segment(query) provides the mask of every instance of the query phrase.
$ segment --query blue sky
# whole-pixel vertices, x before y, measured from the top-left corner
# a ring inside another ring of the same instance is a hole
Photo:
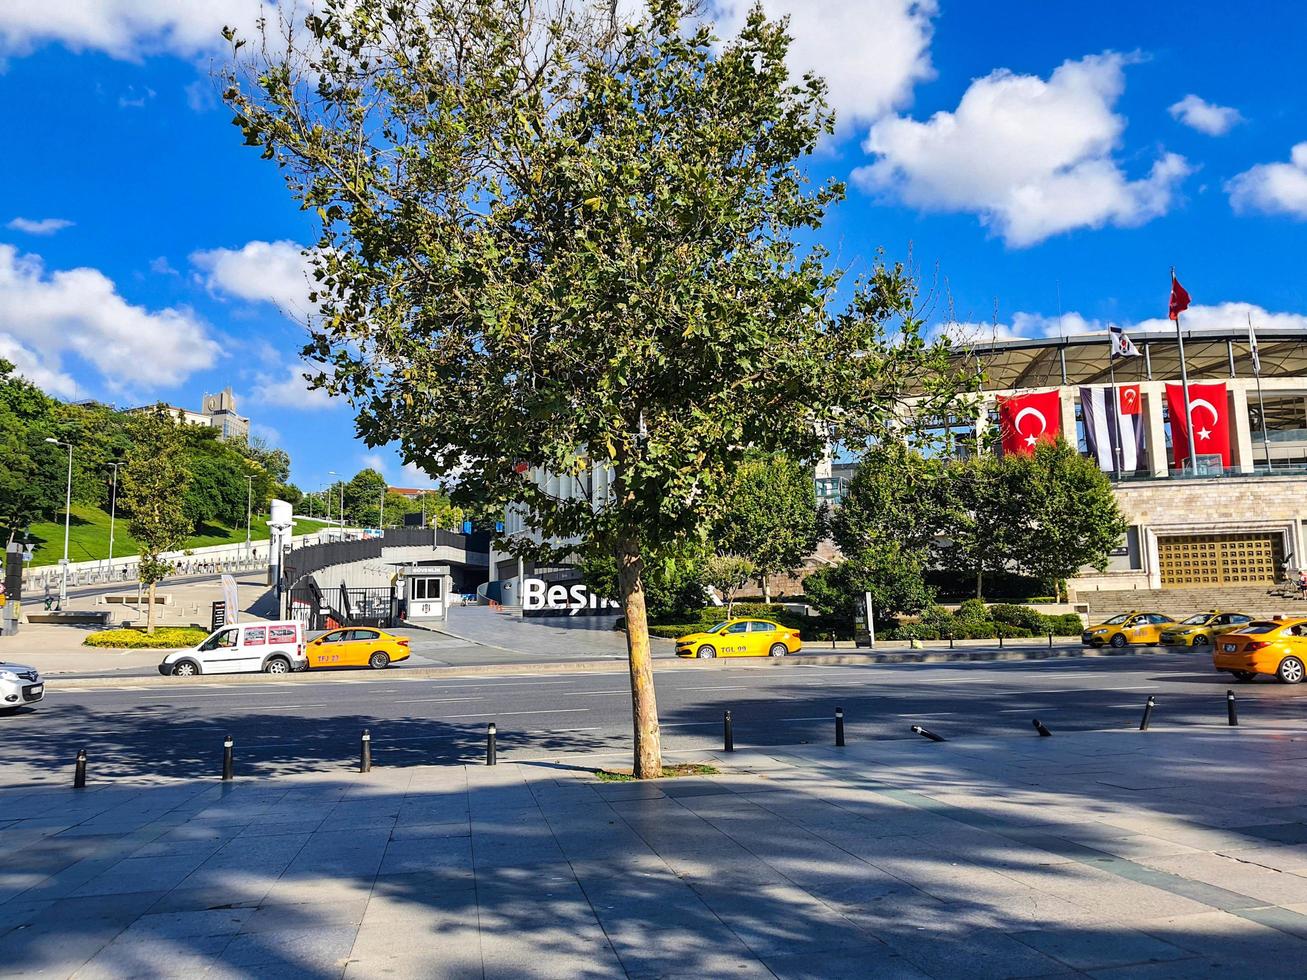
[[[1307,324],[1307,291],[1301,271],[1307,216],[1307,133],[1299,64],[1307,39],[1307,21],[1290,2],[1259,4],[1256,16],[1233,16],[1225,2],[1098,3],[1091,18],[1066,3],[945,0],[768,0],[769,10],[792,13],[795,70],[815,68],[828,76],[841,128],[810,163],[813,176],[849,179],[849,198],[833,212],[820,237],[845,264],[864,269],[881,245],[892,258],[911,255],[927,284],[937,282],[931,322],[954,318],[965,336],[1026,336],[1143,325],[1164,316],[1171,264],[1194,296],[1191,326],[1240,325],[1247,310],[1264,325]],[[375,464],[396,484],[424,485],[391,451],[370,450],[354,439],[349,407],[304,390],[296,364],[303,331],[290,316],[306,304],[297,246],[313,240],[313,223],[295,208],[275,169],[242,144],[208,81],[222,23],[250,23],[259,0],[166,5],[147,0],[107,0],[101,4],[0,6],[0,84],[11,148],[0,165],[5,193],[0,215],[0,354],[61,397],[93,397],[123,405],[161,399],[196,408],[202,393],[230,385],[260,434],[292,453],[294,479],[306,490]],[[716,12],[726,28],[743,16],[744,0],[717,0]]]

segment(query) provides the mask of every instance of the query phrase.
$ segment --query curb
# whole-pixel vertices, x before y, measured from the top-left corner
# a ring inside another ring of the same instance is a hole
[[[46,674],[46,682],[67,681],[69,686],[100,688],[176,687],[182,685],[286,683],[347,683],[488,676],[602,672],[626,673],[625,658],[616,657],[603,660],[494,664],[480,666],[399,668],[393,671],[356,670],[325,673],[303,672],[276,676],[258,673],[202,675],[191,678],[152,676],[117,677]],[[709,670],[723,667],[757,669],[809,666],[848,666],[1054,660],[1139,655],[1143,650],[1127,648],[1120,651],[1106,648],[1082,648],[974,651],[929,651],[874,654],[837,653],[792,655],[784,658],[748,658],[748,663],[719,658],[706,660],[657,657],[652,662],[654,670]]]

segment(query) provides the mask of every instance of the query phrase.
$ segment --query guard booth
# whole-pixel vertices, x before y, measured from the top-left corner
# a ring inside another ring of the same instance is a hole
[[[414,565],[404,567],[402,571],[402,585],[401,618],[419,625],[426,623],[443,623],[447,621],[450,598],[453,593],[453,579],[449,565],[433,565],[425,566]]]

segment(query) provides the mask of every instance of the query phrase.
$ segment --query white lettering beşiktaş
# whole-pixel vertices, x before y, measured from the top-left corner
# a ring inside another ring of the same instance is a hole
[[[565,611],[574,616],[583,609],[616,609],[619,605],[612,600],[600,597],[592,592],[583,584],[574,584],[570,588],[560,585],[548,586],[543,580],[536,578],[527,578],[522,582],[522,598],[524,611],[552,610]]]

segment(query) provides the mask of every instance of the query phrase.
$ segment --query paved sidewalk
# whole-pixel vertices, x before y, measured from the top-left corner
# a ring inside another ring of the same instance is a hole
[[[724,756],[721,775],[646,783],[598,783],[587,768],[605,760],[573,758],[487,767],[416,768],[258,779],[97,785],[79,793],[61,784],[0,792],[0,830],[7,850],[0,871],[0,973],[50,976],[567,977],[1102,977],[1301,976],[1307,957],[1307,805],[1303,801],[1307,739],[1238,729],[1114,732],[952,742],[892,741]]]

